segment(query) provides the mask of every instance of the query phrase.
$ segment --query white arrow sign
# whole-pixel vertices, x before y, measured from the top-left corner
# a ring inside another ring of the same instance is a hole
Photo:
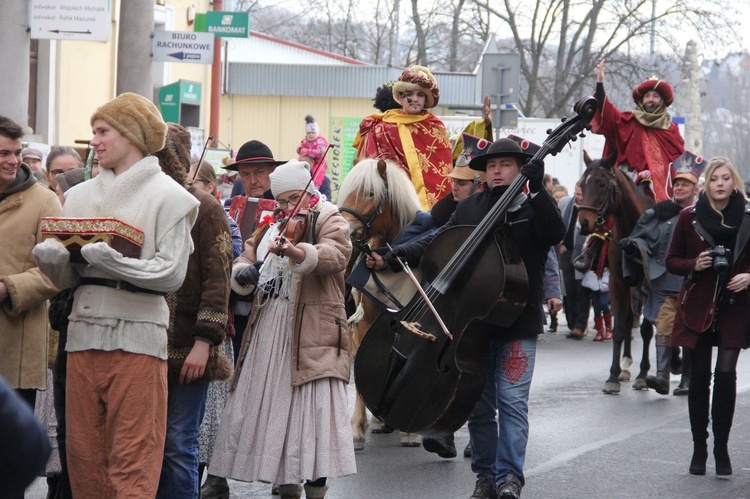
[[[111,21],[109,6],[109,0],[32,0],[30,14],[30,37],[34,39],[50,39],[100,41],[108,41],[110,37]]]
[[[209,64],[213,64],[214,33],[181,32],[159,30],[154,32],[153,49],[153,60],[159,62],[179,62]]]

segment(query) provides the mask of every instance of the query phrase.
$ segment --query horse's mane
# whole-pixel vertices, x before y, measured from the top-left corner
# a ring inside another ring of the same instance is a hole
[[[394,162],[386,160],[386,168],[387,184],[380,175],[377,166],[378,159],[363,159],[356,164],[347,174],[338,192],[338,198],[341,203],[353,194],[357,203],[364,199],[366,195],[373,194],[375,204],[385,197],[389,198],[392,212],[397,215],[400,229],[407,226],[414,220],[417,212],[421,210],[421,205],[415,189],[407,174]]]

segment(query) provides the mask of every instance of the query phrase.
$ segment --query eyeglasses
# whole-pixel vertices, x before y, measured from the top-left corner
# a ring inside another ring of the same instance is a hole
[[[277,199],[276,202],[277,207],[284,209],[285,208],[289,206],[290,204],[295,205],[299,200],[302,196],[301,194],[297,194],[292,196],[287,200],[283,200]]]

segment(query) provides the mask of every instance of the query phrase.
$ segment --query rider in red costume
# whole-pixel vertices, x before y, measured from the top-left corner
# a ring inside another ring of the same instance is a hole
[[[603,85],[605,60],[597,65],[596,77],[597,81],[595,96],[598,103],[598,109],[591,123],[593,133],[604,135],[606,139],[603,157],[607,157],[616,150],[618,152],[617,165],[638,184],[650,182],[653,195],[658,203],[669,198],[667,176],[670,163],[684,152],[684,141],[666,108],[673,103],[674,95],[672,87],[668,82],[654,78],[646,80],[636,87],[632,95],[637,108],[632,111],[620,111],[606,97]]]

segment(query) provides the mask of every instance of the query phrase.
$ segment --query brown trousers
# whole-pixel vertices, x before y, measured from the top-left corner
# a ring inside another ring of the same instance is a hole
[[[73,495],[77,498],[151,498],[156,495],[161,472],[166,429],[167,393],[167,362],[155,357],[125,352],[121,350],[111,351],[88,350],[68,353],[66,399],[67,453],[69,472]]]
[[[666,297],[662,305],[659,310],[655,323],[657,336],[671,336],[677,310],[677,295]]]

